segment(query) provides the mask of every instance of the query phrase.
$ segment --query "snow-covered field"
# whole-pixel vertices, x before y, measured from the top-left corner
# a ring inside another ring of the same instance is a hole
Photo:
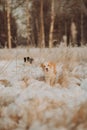
[[[6,50],[0,50],[0,130],[87,130],[87,48],[63,48],[57,49],[59,48],[51,49],[34,49],[34,48],[27,51],[26,49]],[[59,76],[61,72],[62,74],[62,66],[66,65],[67,66],[67,81],[65,81],[63,86],[57,82],[53,87],[48,85],[44,80],[44,74],[40,64],[46,61],[51,61],[56,62],[57,66],[57,73]],[[32,65],[28,64],[29,63],[24,64],[23,59],[24,56],[30,56],[34,58],[34,61]],[[68,80],[68,85],[65,84]]]

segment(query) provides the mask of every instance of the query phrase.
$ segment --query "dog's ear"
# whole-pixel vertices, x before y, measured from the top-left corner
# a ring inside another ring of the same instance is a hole
[[[24,58],[24,62],[28,61],[27,60],[25,56]]]
[[[40,66],[43,70],[44,68],[44,64],[42,63],[41,62]]]
[[[40,66],[41,67],[43,68],[43,63],[41,63]]]
[[[27,57],[27,60],[31,59],[29,58],[31,57]]]

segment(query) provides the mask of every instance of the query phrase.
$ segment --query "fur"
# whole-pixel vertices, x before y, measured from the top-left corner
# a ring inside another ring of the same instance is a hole
[[[47,83],[52,86],[55,84],[56,78],[56,64],[51,62],[44,62],[46,63],[42,63],[41,66],[44,72],[45,78],[46,83]]]

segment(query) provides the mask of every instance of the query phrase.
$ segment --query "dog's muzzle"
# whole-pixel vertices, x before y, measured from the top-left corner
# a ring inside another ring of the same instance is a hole
[[[46,68],[47,73],[48,72],[48,68]]]

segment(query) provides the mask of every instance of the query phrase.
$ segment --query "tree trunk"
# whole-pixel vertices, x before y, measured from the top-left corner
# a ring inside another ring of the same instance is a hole
[[[43,9],[43,0],[41,0],[40,15],[40,25],[41,23],[40,28],[40,41],[41,47],[45,47],[45,39],[44,26],[44,22]]]
[[[83,29],[83,16],[82,5],[81,8],[81,46],[82,46],[84,41],[82,40],[84,40],[83,36],[84,38]],[[84,0],[81,0],[81,4],[83,1]]]
[[[65,19],[65,30],[66,42],[66,47],[67,45],[67,21]]]
[[[26,14],[27,22],[26,20],[27,32],[27,45],[29,48],[30,44],[30,19],[29,6],[28,7],[29,3],[29,0],[26,0]]]
[[[72,46],[76,46],[77,42],[76,39],[77,41],[77,28],[75,23],[73,21],[71,24],[71,44]]]
[[[38,19],[36,17],[36,24],[37,36],[37,46],[40,47],[40,34],[38,22]]]
[[[54,9],[54,0],[52,0],[51,11],[51,23],[50,27],[49,40],[49,47],[52,48],[53,46],[53,35],[54,25],[55,20],[55,16],[54,12],[55,14]]]
[[[11,28],[10,15],[11,11],[10,13],[10,2],[8,0],[6,1],[7,3],[7,23],[8,35],[8,48],[10,49],[12,47],[11,38]]]

